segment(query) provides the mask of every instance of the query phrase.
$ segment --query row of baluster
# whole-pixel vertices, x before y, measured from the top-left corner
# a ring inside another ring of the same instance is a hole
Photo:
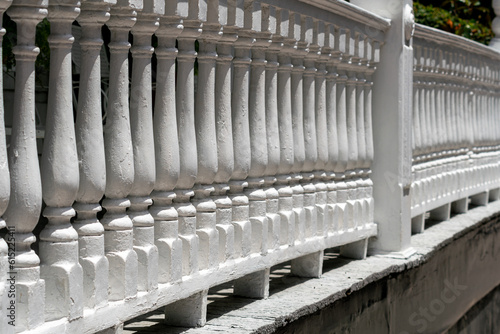
[[[458,59],[458,53],[449,53],[451,59],[457,58],[447,66],[441,62],[437,61],[431,65],[424,65],[424,60],[418,58],[418,51],[424,50],[437,52],[439,49],[417,46],[415,62],[413,100],[413,154],[416,162],[434,159],[439,156],[461,155],[475,148],[485,147],[489,149],[495,149],[500,139],[496,130],[500,122],[500,115],[497,111],[500,104],[500,97],[496,91],[498,87],[498,77],[500,72],[485,62],[476,61],[468,65],[465,72],[463,62],[467,54],[463,56],[462,63]]]
[[[70,320],[82,317],[83,307],[94,308],[135,296],[138,291],[152,291],[161,283],[168,283],[221,263],[300,242],[357,227],[373,220],[373,205],[369,175],[373,152],[371,121],[371,95],[376,43],[362,35],[307,16],[253,1],[221,3],[211,0],[206,8],[190,2],[187,10],[175,1],[155,2],[133,3],[86,2],[61,4],[28,3],[15,0],[6,12],[17,25],[17,45],[12,49],[16,59],[13,121],[8,153],[4,142],[0,142],[1,214],[16,237],[15,270],[18,294],[18,331],[38,326],[45,321],[66,317]],[[38,51],[34,44],[37,23],[46,16],[51,24],[49,93],[41,162],[38,166],[34,112],[34,64]],[[71,27],[75,19],[82,28],[80,43],[82,54],[76,121],[73,116],[71,58]],[[109,85],[106,119],[102,125],[100,50],[102,46],[101,28],[105,23],[111,31]],[[31,248],[43,201],[45,205],[42,214],[49,220],[39,235],[37,255]],[[157,57],[155,102],[152,98],[152,53]],[[129,87],[129,51],[133,57],[131,82]],[[153,33],[158,37],[158,47],[150,46]],[[103,205],[105,212],[100,220],[96,219]],[[227,21],[221,24],[224,8]],[[127,42],[131,31],[134,44]]]

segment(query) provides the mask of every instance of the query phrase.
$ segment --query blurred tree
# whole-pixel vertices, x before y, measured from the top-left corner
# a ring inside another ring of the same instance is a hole
[[[452,33],[471,39],[487,45],[494,35],[491,29],[491,23],[494,16],[491,0],[481,0],[477,1],[473,0],[414,0],[414,9],[416,22]]]

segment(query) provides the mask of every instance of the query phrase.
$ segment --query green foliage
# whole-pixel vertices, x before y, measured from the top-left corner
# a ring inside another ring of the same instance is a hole
[[[419,0],[414,2],[414,9],[416,22],[462,36],[487,45],[494,35],[491,29],[491,24],[493,12],[490,1],[458,0],[444,0],[440,1],[424,0]]]

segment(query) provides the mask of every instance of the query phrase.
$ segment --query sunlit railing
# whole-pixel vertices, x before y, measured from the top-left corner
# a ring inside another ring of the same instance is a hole
[[[463,213],[467,211],[469,200],[475,205],[484,205],[490,200],[498,200],[500,183],[500,157],[499,153],[500,135],[498,131],[500,120],[498,111],[500,99],[500,70],[498,52],[477,43],[423,26],[417,25],[414,42],[413,141],[412,225],[413,232],[422,232],[424,224],[425,215],[428,211],[432,219],[447,220],[451,212]]]
[[[15,87],[5,89],[13,96],[12,110],[7,110],[9,142],[7,155],[4,124],[0,123],[0,207],[7,240],[17,253],[10,257],[2,240],[1,271],[2,318],[9,315],[9,300],[15,301],[15,332],[89,333],[114,327],[131,318],[165,305],[165,320],[172,325],[197,326],[205,323],[207,289],[232,280],[236,294],[263,299],[268,295],[269,268],[290,259],[294,275],[320,277],[324,248],[341,246],[341,254],[358,259],[366,256],[368,238],[378,234],[373,219],[374,205],[370,175],[374,154],[372,134],[372,78],[389,21],[344,2],[316,1],[315,5],[294,1],[162,1],[146,0],[59,2],[13,0],[2,7],[17,25],[17,45],[12,49],[15,56]],[[35,119],[35,26],[46,17],[50,23],[50,69],[46,114]],[[9,297],[8,276],[14,276],[15,298]],[[36,126],[44,130],[41,146],[38,157]],[[14,328],[1,320],[1,333],[13,332]],[[110,73],[107,88],[101,90],[104,73]],[[109,32],[109,41],[103,42],[101,31]],[[82,32],[73,43],[75,29]]]

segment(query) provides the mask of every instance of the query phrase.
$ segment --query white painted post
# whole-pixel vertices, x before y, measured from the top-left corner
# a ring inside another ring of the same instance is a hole
[[[291,58],[296,42],[294,31],[294,15],[286,10],[279,10],[278,19],[278,26],[277,33],[284,37],[284,45],[281,52],[278,57],[279,62],[278,75],[278,86],[277,90],[278,96],[278,112],[280,147],[280,164],[278,169],[277,188],[279,195],[278,201],[280,220],[280,245],[293,245],[295,237],[295,222],[293,208],[293,192],[289,184],[291,178],[290,174],[294,163],[294,151],[291,101],[291,71],[292,69]]]
[[[218,168],[217,145],[215,118],[215,75],[217,54],[216,49],[216,41],[220,38],[221,28],[219,23],[218,0],[208,0],[207,5],[207,18],[203,25],[202,33],[198,38],[199,45],[198,60],[198,75],[197,82],[195,120],[198,160],[198,173],[196,181],[195,197],[193,201],[197,211],[197,234],[199,238],[199,262],[200,270],[217,266],[219,262],[219,235],[216,226],[216,204],[210,194],[215,191],[213,184]]]
[[[392,252],[396,255],[406,257],[413,253],[410,244],[411,228],[410,205],[411,163],[412,159],[411,130],[411,116],[413,64],[412,33],[414,21],[412,10],[412,1],[390,2],[382,0],[354,0],[353,3],[373,12],[391,19],[391,27],[386,33],[385,44],[381,51],[380,62],[373,79],[373,122],[374,152],[373,173],[375,209],[375,220],[378,224],[378,237],[370,247],[373,252],[385,253]]]
[[[206,14],[198,1],[179,3],[184,27],[181,33],[177,38],[178,44],[176,101],[177,129],[179,144],[180,172],[176,188],[176,197],[174,201],[179,218],[179,236],[183,243],[183,275],[190,275],[198,271],[198,250],[199,240],[196,234],[196,210],[190,201],[194,194],[193,188],[198,172],[197,147],[195,130],[194,69],[194,64],[196,56],[195,41],[201,32],[202,16]]]
[[[250,68],[249,105],[249,124],[251,155],[251,162],[248,177],[249,186],[246,191],[249,201],[249,218],[251,226],[252,250],[253,253],[267,254],[268,245],[267,241],[268,233],[268,220],[266,216],[266,193],[261,187],[264,183],[264,176],[268,161],[265,104],[265,98],[266,94],[265,90],[266,50],[270,43],[270,39],[271,35],[265,24],[260,1],[252,1],[250,5],[245,7],[245,27],[256,37],[251,49],[252,57]]]
[[[267,146],[268,162],[265,171],[265,178],[264,185],[266,196],[266,214],[268,222],[268,235],[267,240],[269,249],[275,249],[279,247],[280,217],[278,213],[278,206],[279,194],[274,186],[280,162],[280,150],[279,125],[278,119],[277,88],[278,56],[282,46],[283,37],[277,34],[277,30],[278,16],[279,12],[277,8],[272,6],[263,7],[264,22],[271,33],[271,43],[266,52],[265,89],[265,99]],[[264,24],[263,29],[267,29]]]
[[[336,65],[340,59],[340,52],[335,48],[336,44],[338,28],[333,25],[327,25],[325,32],[325,48],[329,48],[330,57],[327,63],[326,88],[326,114],[328,149],[328,162],[325,167],[327,174],[327,202],[329,233],[335,233],[339,231],[339,209],[337,205],[337,185],[335,181],[335,166],[339,156],[339,148],[337,128],[337,81],[338,75]]]
[[[223,27],[222,36],[217,42],[217,49],[218,56],[216,60],[215,97],[215,114],[217,149],[218,168],[215,177],[215,188],[214,199],[217,207],[216,212],[216,225],[219,235],[219,262],[222,263],[233,258],[234,252],[234,227],[232,223],[232,203],[227,193],[229,189],[228,183],[234,170],[234,162],[231,105],[232,51],[232,45],[236,41],[237,37],[236,33],[238,28],[234,25],[236,20],[236,3],[231,1],[225,1],[219,0],[219,22]]]
[[[138,264],[137,255],[133,248],[133,223],[125,211],[130,205],[130,201],[127,197],[131,190],[134,182],[134,164],[129,115],[129,66],[128,57],[130,46],[128,39],[129,33],[136,21],[137,10],[142,9],[143,0],[120,0],[111,9],[111,16],[107,24],[111,32],[110,53],[110,72],[108,106],[104,129],[104,135],[106,162],[106,181],[105,198],[102,203],[107,212],[101,220],[105,230],[105,252],[109,262],[109,300],[113,301],[134,297],[137,291]]]
[[[348,32],[344,29],[336,29],[335,36],[336,41],[335,46],[335,50],[339,56],[334,61],[337,76],[336,85],[336,120],[337,132],[338,154],[334,167],[337,199],[337,217],[338,221],[337,226],[338,231],[347,230],[348,226],[347,221],[347,203],[348,195],[347,186],[345,180],[345,174],[347,166],[348,154],[348,147],[346,107],[346,88],[347,76],[344,70],[339,64],[344,57],[344,53],[348,52],[348,45],[346,42]]]
[[[305,68],[303,65],[304,58],[307,54],[306,48],[307,44],[301,36],[303,29],[299,14],[294,14],[295,19],[293,23],[292,37],[298,41],[295,51],[291,54],[291,58],[293,66],[291,74],[291,96],[292,100],[291,104],[292,110],[291,114],[292,118],[293,142],[293,153],[294,160],[292,168],[293,175],[291,179],[294,218],[296,224],[295,229],[295,240],[298,242],[304,242],[306,233],[306,211],[304,207],[304,188],[301,182],[303,178],[301,174],[305,162],[306,156],[304,134],[304,122],[303,77]]]
[[[182,277],[182,242],[179,238],[178,214],[173,206],[172,201],[175,197],[174,189],[180,173],[179,148],[177,129],[175,80],[176,80],[175,62],[177,54],[176,43],[176,38],[181,32],[180,18],[177,14],[177,0],[165,2],[165,14],[160,20],[160,26],[155,34],[158,38],[158,46],[155,50],[157,60],[156,95],[153,123],[156,170],[156,180],[152,196],[154,201],[150,211],[155,221],[154,226],[154,240],[159,252],[158,265],[158,283],[164,283],[179,281]]]
[[[230,183],[230,197],[232,201],[232,214],[233,224],[235,231],[235,258],[247,256],[251,250],[251,225],[249,221],[249,210],[248,197],[243,193],[243,189],[248,186],[247,178],[251,163],[251,150],[248,113],[249,101],[250,51],[253,40],[253,34],[247,29],[238,29],[238,39],[234,42],[233,74],[232,89],[232,126],[233,142],[234,168]],[[236,15],[234,25],[240,28],[246,28],[244,16]],[[250,2],[238,1],[236,10],[245,13],[244,7]]]
[[[165,10],[163,1],[155,0],[145,0],[143,4],[144,8],[137,16],[137,23],[132,27],[131,32],[133,36],[133,45],[131,49],[133,60],[130,103],[130,118],[134,163],[134,182],[129,197],[131,203],[128,212],[133,224],[134,248],[138,258],[138,291],[149,291],[156,290],[158,281],[158,249],[154,242],[154,219],[147,208],[153,204],[150,195],[154,188],[156,178],[153,124],[152,79],[151,59],[154,50],[151,44],[151,38],[159,26],[159,19]]]
[[[79,185],[79,174],[74,125],[72,98],[71,47],[74,39],[71,35],[71,26],[79,12],[79,1],[70,1],[63,5],[57,1],[49,1],[48,16],[51,26],[49,40],[51,53],[50,58],[49,91],[45,134],[41,164],[42,189],[43,197],[46,207],[42,213],[48,219],[48,223],[40,234],[40,257],[41,261],[40,276],[45,279],[46,289],[45,308],[46,321],[67,317],[71,320],[81,317],[83,313],[83,272],[78,260],[78,235],[69,220],[76,214],[72,206],[77,194]]]
[[[82,37],[80,41],[82,52],[82,62],[80,70],[80,79],[79,94],[76,118],[76,141],[78,157],[80,162],[80,184],[74,207],[77,213],[77,218],[73,224],[78,233],[79,253],[79,260],[84,272],[83,279],[84,306],[90,308],[104,306],[108,300],[108,279],[109,263],[104,254],[104,228],[96,216],[102,209],[99,203],[104,194],[106,183],[106,170],[102,118],[101,83],[101,64],[100,53],[103,42],[101,35],[101,27],[108,21],[111,1],[93,2],[83,0],[78,21],[82,28]]]
[[[8,167],[8,159],[6,147],[4,116],[4,108],[3,89],[0,93],[0,230],[7,227],[5,220],[1,217],[6,210],[8,205],[10,194],[10,175]],[[8,260],[8,245],[4,239],[0,237],[0,309],[5,310],[10,306],[10,299],[8,295],[10,285],[8,273],[11,272]],[[2,49],[1,45],[3,37],[6,31],[2,26],[2,21],[3,15],[13,1],[2,1],[0,4],[0,55],[2,55]],[[5,312],[6,319],[0,325],[0,332],[5,333],[13,333],[14,327],[9,323],[10,319]],[[12,239],[15,234],[8,234],[5,238],[12,244],[16,241]],[[0,87],[3,87],[3,77],[0,75]]]
[[[314,40],[314,29],[312,19],[307,17],[301,17],[301,39],[300,44],[307,48],[304,57],[303,92],[303,117],[305,157],[305,161],[302,170],[302,180],[304,192],[305,230],[305,234],[306,238],[315,237],[317,232],[316,188],[313,183],[314,171],[318,158],[317,134],[316,129],[316,103],[315,99],[316,95],[315,82],[316,70],[315,63],[319,55],[319,47],[316,40]]]
[[[315,82],[315,121],[317,149],[317,159],[314,168],[314,181],[316,200],[315,198],[317,226],[317,236],[321,236],[326,237],[329,229],[329,223],[327,211],[327,186],[325,182],[327,175],[325,170],[329,157],[327,126],[326,101],[326,66],[330,53],[330,49],[325,45],[326,31],[325,23],[322,21],[314,21],[313,39],[319,48],[319,56],[316,60],[315,65],[316,69]]]
[[[31,248],[36,239],[32,232],[38,221],[42,204],[42,197],[41,180],[37,156],[35,120],[35,85],[34,64],[39,51],[35,44],[35,32],[36,26],[47,14],[48,1],[27,3],[15,1],[8,10],[8,14],[17,25],[17,44],[13,49],[16,61],[16,76],[11,139],[8,154],[10,177],[10,200],[4,217],[10,233],[14,233],[16,250],[15,263],[11,271],[16,272],[16,330],[21,331],[35,328],[44,322],[45,296],[45,282],[40,277],[39,257]]]

